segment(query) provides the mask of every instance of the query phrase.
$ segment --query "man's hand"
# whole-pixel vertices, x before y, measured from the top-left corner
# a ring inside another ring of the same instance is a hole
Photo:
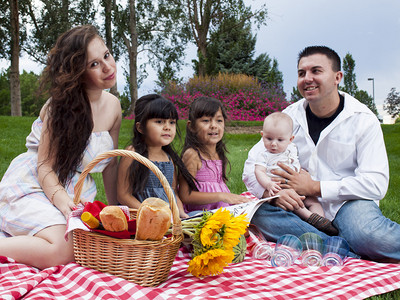
[[[281,187],[286,189],[290,188],[295,190],[298,194],[302,195],[311,196],[321,196],[320,185],[319,181],[314,181],[311,177],[309,173],[303,169],[300,170],[300,172],[297,172],[286,165],[282,163],[278,163],[278,166],[282,168],[282,170],[277,169],[270,171],[275,175],[280,176],[272,180],[280,182]]]
[[[272,200],[271,204],[275,206],[279,207],[287,211],[292,211],[300,208],[304,208],[305,207],[303,202],[305,198],[305,196],[301,196],[296,193],[293,189],[285,189],[283,190],[282,190],[277,193],[278,197]]]

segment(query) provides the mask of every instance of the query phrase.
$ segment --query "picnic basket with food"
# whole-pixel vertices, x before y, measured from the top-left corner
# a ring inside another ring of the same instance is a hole
[[[112,150],[101,154],[88,164],[81,174],[75,187],[74,203],[79,204],[83,183],[87,175],[94,166],[101,161],[110,157],[123,156],[131,158],[146,166],[158,177],[165,191],[169,201],[172,214],[172,234],[165,236],[159,234],[164,228],[151,228],[151,238],[142,230],[141,237],[132,239],[120,239],[95,232],[78,229],[73,230],[74,257],[78,264],[103,272],[118,276],[142,286],[156,286],[165,281],[168,277],[170,270],[183,238],[182,227],[174,194],[166,178],[157,167],[148,159],[133,151],[123,150]],[[148,200],[153,210],[149,209],[149,205],[143,205],[143,209],[136,210],[130,209],[130,218],[138,218],[142,225],[137,223],[137,232],[146,225],[146,220],[152,216],[148,216],[149,213],[157,214],[158,208],[155,200]],[[163,214],[161,219],[167,222],[164,209],[158,214]],[[155,236],[161,239],[151,240]],[[162,227],[167,224],[158,224]]]

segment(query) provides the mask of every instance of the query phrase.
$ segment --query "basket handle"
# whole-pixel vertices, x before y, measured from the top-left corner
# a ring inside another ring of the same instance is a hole
[[[93,168],[101,161],[110,157],[122,156],[131,158],[146,166],[148,168],[155,174],[160,181],[165,191],[168,198],[172,214],[173,219],[172,230],[172,235],[181,235],[182,233],[181,221],[179,215],[179,211],[176,202],[174,194],[170,185],[163,173],[159,169],[155,164],[145,157],[141,155],[134,151],[128,150],[111,150],[102,153],[98,155],[85,167],[83,171],[80,175],[76,184],[74,188],[74,204],[77,205],[81,200],[80,198],[84,181],[86,177]]]

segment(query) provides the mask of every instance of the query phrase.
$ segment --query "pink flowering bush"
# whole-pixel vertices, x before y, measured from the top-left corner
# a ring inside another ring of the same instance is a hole
[[[191,78],[186,84],[179,85],[172,83],[161,91],[161,95],[168,99],[174,103],[178,111],[180,119],[187,119],[188,115],[189,107],[193,100],[201,96],[209,96],[220,100],[223,104],[226,110],[228,116],[228,120],[235,121],[258,121],[262,120],[269,114],[276,111],[280,111],[287,107],[290,103],[286,101],[286,96],[281,87],[264,87],[253,77],[241,74],[220,74],[212,78],[208,76]]]
[[[238,91],[237,93],[229,95],[222,95],[218,93],[213,93],[206,95],[218,99],[224,104],[229,120],[250,121],[257,121],[262,120],[271,112],[283,110],[289,103],[279,97],[279,95],[272,95],[272,97],[265,91],[262,93],[257,93],[242,91]],[[197,92],[191,95],[187,93],[183,92],[179,94],[171,95],[163,94],[164,97],[172,101],[175,105],[178,111],[180,119],[188,119],[188,112],[190,104],[196,98],[204,95],[203,93]]]
[[[191,102],[198,97],[205,95],[219,99],[223,104],[226,110],[229,120],[250,121],[257,121],[262,120],[270,113],[276,111],[281,111],[290,104],[286,100],[286,96],[281,88],[271,87],[264,87],[253,77],[241,74],[220,74],[212,78],[208,76],[191,78],[185,85],[180,86],[173,84],[163,90],[162,95],[174,103],[178,111],[180,118],[187,119],[188,115],[188,110]]]

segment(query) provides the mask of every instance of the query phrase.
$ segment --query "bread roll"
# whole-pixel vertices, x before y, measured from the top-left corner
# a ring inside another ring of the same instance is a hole
[[[169,207],[169,204],[161,199],[151,197],[153,198],[148,198],[142,202],[139,208],[137,213],[136,228],[136,240],[150,240],[154,241],[161,240],[167,231],[170,227],[171,223],[171,211]]]
[[[105,230],[116,232],[127,230],[128,230],[128,225],[126,216],[120,207],[116,206],[105,206],[101,211],[99,215],[100,220]]]

